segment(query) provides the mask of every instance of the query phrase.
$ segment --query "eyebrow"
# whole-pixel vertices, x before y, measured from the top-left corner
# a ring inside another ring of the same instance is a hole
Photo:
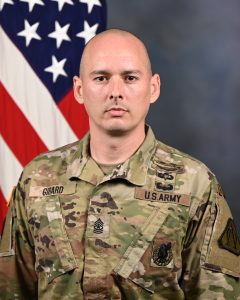
[[[89,74],[92,75],[101,75],[99,74],[103,75],[107,75],[111,73],[105,70],[96,70],[94,71],[93,71]]]
[[[111,72],[106,70],[95,70],[93,71],[89,74],[93,76],[96,75],[107,75],[111,74]],[[132,70],[126,70],[122,72],[121,71],[121,75],[137,74],[139,74],[139,75],[143,73],[139,70],[134,70],[134,69]]]
[[[139,70],[127,70],[123,72],[122,71],[122,75],[137,74],[139,75],[143,73]]]

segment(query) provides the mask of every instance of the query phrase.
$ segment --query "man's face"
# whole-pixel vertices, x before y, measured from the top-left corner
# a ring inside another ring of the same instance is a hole
[[[97,39],[88,45],[84,58],[81,71],[81,78],[74,76],[74,88],[75,96],[79,103],[83,103],[89,116],[90,131],[97,130],[103,131],[111,135],[120,135],[125,134],[135,129],[144,128],[145,118],[150,104],[156,101],[159,95],[160,83],[159,75],[152,76],[145,51],[141,43],[135,38],[131,36],[123,36],[108,34]]]

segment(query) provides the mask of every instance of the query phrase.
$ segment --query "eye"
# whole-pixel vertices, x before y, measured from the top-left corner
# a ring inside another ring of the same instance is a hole
[[[95,81],[102,82],[107,80],[107,77],[102,75],[103,76],[98,76],[94,78]]]
[[[125,78],[126,81],[131,82],[136,81],[138,78],[136,76],[132,75],[127,75]]]

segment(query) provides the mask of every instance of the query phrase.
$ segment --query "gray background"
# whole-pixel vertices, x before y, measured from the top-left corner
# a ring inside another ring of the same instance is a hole
[[[108,28],[116,27],[128,30],[142,38],[148,48],[154,71],[160,73],[162,83],[160,99],[152,107],[147,121],[153,128],[157,137],[164,142],[201,160],[215,173],[222,186],[235,219],[236,223],[240,231],[240,199],[239,195],[240,179],[240,137],[239,133],[240,121],[240,6],[240,0],[193,0],[189,1],[163,0],[134,0],[128,1],[108,0]]]

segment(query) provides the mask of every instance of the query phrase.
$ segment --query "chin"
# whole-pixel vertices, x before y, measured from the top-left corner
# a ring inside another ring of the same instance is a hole
[[[128,134],[133,131],[138,127],[141,126],[140,122],[129,122],[129,120],[128,120],[120,118],[118,119],[112,119],[107,121],[109,122],[105,122],[101,124],[102,130],[109,135],[114,137],[115,136],[123,136]]]
[[[113,127],[115,128],[108,128],[107,131],[109,135],[114,136],[121,136],[125,135],[128,131],[128,130],[121,128]]]
[[[106,126],[105,130],[107,131],[109,135],[116,136],[120,136],[124,135],[131,130],[128,125],[127,127],[126,124],[108,124],[108,126]]]

